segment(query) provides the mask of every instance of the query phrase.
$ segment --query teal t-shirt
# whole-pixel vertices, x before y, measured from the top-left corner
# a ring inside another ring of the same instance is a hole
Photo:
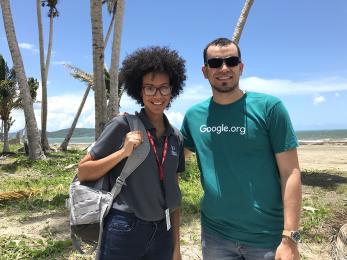
[[[247,91],[242,98],[232,104],[222,105],[216,103],[210,98],[190,108],[186,113],[181,130],[184,138],[185,147],[196,153],[201,176],[201,180],[204,191],[204,195],[201,202],[201,222],[205,231],[218,235],[224,238],[252,246],[267,248],[275,248],[280,242],[284,223],[283,216],[283,207],[279,174],[275,158],[275,154],[298,147],[298,143],[287,111],[279,99],[269,95]]]

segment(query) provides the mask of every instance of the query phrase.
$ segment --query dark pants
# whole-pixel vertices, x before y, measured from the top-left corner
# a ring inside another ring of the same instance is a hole
[[[129,213],[123,212],[115,209],[111,209],[105,220],[104,228],[100,250],[100,259],[133,260],[171,260],[173,251],[173,235],[171,229],[167,232],[165,218],[164,220],[151,222],[142,220]]]

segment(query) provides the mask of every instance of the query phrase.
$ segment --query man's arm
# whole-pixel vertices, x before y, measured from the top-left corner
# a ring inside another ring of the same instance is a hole
[[[297,153],[297,149],[294,149],[287,151],[276,154],[276,159],[278,167],[280,174],[282,195],[284,210],[284,229],[289,231],[294,230],[298,230],[300,217],[301,203],[302,194],[301,193],[301,178],[298,159]],[[293,260],[299,259],[299,254],[298,249],[296,244],[288,238],[284,237],[281,242],[276,252],[276,259],[282,259],[280,260],[289,259]]]

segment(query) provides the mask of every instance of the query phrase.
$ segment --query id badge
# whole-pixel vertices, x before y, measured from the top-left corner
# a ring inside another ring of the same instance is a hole
[[[170,230],[171,226],[170,218],[170,214],[169,209],[166,209],[165,211],[166,221],[167,231]]]

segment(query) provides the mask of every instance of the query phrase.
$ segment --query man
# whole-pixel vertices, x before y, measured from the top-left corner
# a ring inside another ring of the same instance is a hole
[[[212,88],[213,96],[189,109],[185,116],[181,131],[183,135],[186,155],[195,151],[198,161],[204,194],[201,204],[202,246],[204,259],[299,259],[297,244],[299,236],[298,230],[301,201],[301,180],[296,147],[298,143],[287,112],[281,101],[275,97],[258,93],[242,91],[239,87],[239,80],[244,67],[239,46],[226,38],[219,38],[208,44],[204,51],[204,63],[202,71]]]

